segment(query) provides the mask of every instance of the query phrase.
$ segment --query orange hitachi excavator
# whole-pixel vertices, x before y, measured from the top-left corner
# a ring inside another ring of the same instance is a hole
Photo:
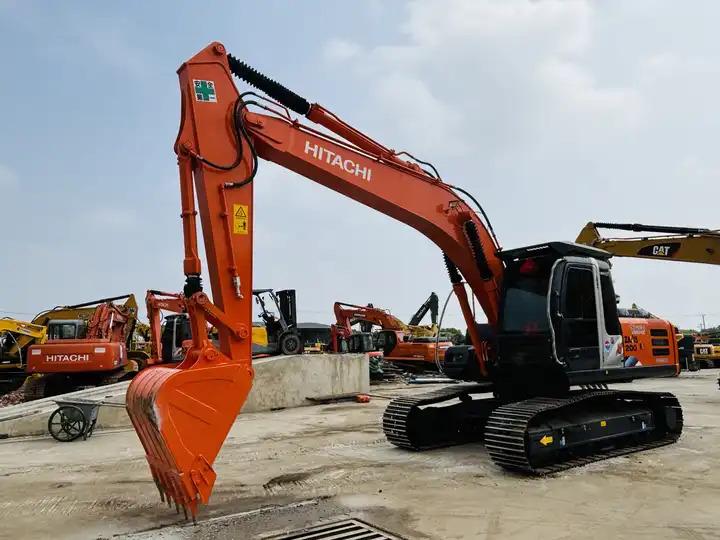
[[[251,329],[253,230],[253,187],[260,158],[271,161],[414,228],[439,246],[468,328],[470,344],[450,348],[445,355],[445,372],[473,382],[391,401],[383,416],[383,429],[391,444],[416,450],[456,444],[482,436],[490,456],[501,467],[528,474],[542,474],[608,457],[671,443],[680,436],[683,423],[681,407],[673,394],[600,388],[609,381],[675,374],[669,367],[626,368],[623,364],[622,342],[608,252],[563,241],[502,251],[481,207],[470,194],[443,181],[432,165],[382,146],[319,105],[308,101],[229,55],[221,43],[212,43],[178,68],[183,114],[175,147],[179,165],[186,279],[181,299],[191,322],[192,343],[179,365],[150,367],[133,378],[127,393],[127,410],[143,445],[151,471],[162,498],[196,514],[199,504],[208,502],[217,477],[212,465],[252,386]],[[196,224],[199,209],[213,300],[203,291]],[[468,287],[486,314],[488,324],[475,323]],[[269,96],[236,90],[233,74]],[[219,346],[214,346],[208,334],[208,321],[219,330]],[[320,127],[301,124],[289,111],[303,116]],[[489,391],[494,397],[478,398]]]
[[[379,326],[380,330],[372,336],[374,349],[381,350],[385,360],[403,365],[412,368],[427,368],[444,359],[445,351],[453,344],[447,340],[439,341],[432,337],[414,337],[413,330],[417,325],[409,326],[386,310],[369,305],[363,306],[339,302],[335,302],[334,309],[336,320],[335,324],[331,325],[331,347],[336,353],[344,350],[342,343],[349,343],[354,335],[352,326],[357,323],[365,323],[370,326]],[[351,346],[348,352],[367,352],[365,351],[354,351]]]
[[[130,294],[69,306],[60,306],[40,313],[32,320],[36,324],[47,326],[48,341],[31,345],[26,352],[26,373],[33,376],[27,379],[23,387],[26,401],[73,391],[81,387],[103,385],[129,379],[151,362],[146,353],[133,349],[132,335],[137,321],[137,306],[134,295]],[[125,299],[123,305],[117,302]]]

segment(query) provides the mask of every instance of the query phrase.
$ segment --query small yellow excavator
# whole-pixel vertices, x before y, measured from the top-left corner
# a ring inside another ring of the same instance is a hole
[[[1,318],[0,323],[0,394],[14,390],[20,386],[26,377],[25,368],[27,362],[26,353],[30,345],[46,343],[47,339],[47,326],[35,324],[10,318]]]

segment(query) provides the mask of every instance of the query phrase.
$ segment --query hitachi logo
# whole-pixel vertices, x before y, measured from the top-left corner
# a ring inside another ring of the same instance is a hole
[[[90,354],[54,354],[52,355],[46,355],[45,360],[47,362],[90,362]]]
[[[361,166],[350,159],[344,159],[341,155],[327,149],[319,145],[314,145],[307,141],[305,143],[305,153],[311,155],[315,158],[332,166],[337,167],[348,173],[362,178],[367,181],[371,181],[372,169]]]

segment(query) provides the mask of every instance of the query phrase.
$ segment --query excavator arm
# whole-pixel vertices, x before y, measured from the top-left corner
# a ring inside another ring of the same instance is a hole
[[[431,324],[436,327],[437,323],[437,319],[439,310],[439,300],[436,293],[432,292],[428,298],[414,314],[408,324],[410,326],[418,326],[422,320],[427,314],[429,312],[431,316]]]
[[[221,43],[213,43],[179,67],[182,107],[181,124],[175,147],[179,165],[186,281],[181,301],[191,320],[192,346],[177,367],[158,366],[141,372],[133,380],[127,392],[127,409],[146,452],[149,465],[161,497],[196,514],[199,502],[207,503],[216,477],[212,465],[251,387],[253,375],[251,355],[251,323],[253,228],[253,185],[260,158],[271,161],[402,222],[424,234],[441,249],[476,351],[484,351],[463,280],[469,285],[492,326],[498,324],[500,291],[504,268],[491,227],[457,194],[458,189],[442,181],[436,173],[426,171],[410,154],[395,152],[377,143],[319,105],[311,103],[230,56]],[[196,226],[200,213],[213,301],[203,292]],[[236,75],[275,100],[251,92],[239,93],[231,76]],[[219,348],[215,347],[208,338],[207,322],[219,329]],[[304,125],[290,115],[290,109],[325,129]],[[479,370],[486,375],[485,357],[478,353]]]
[[[150,344],[150,357],[147,364],[153,365],[163,362],[162,327],[161,320],[163,311],[174,313],[185,313],[185,307],[184,297],[180,294],[164,292],[155,290],[148,290],[146,294],[146,309],[148,318],[150,322],[149,326],[150,330],[149,340]]]
[[[589,222],[581,231],[576,242],[605,250],[617,256],[625,257],[711,264],[716,265],[720,264],[720,231],[703,228],[694,228],[632,224],[621,224],[598,222]],[[630,231],[643,234],[637,237],[619,238],[605,238],[598,231],[602,229]],[[650,235],[644,233],[655,233]]]
[[[386,310],[369,306],[363,306],[339,302],[335,302],[334,307],[334,312],[336,319],[336,324],[346,329],[351,333],[351,326],[356,323],[361,321],[370,323],[381,327],[384,329],[409,332],[409,327],[399,319]]]
[[[30,345],[35,343],[42,344],[47,340],[47,326],[39,325],[10,318],[2,318],[0,321],[0,338],[5,338],[0,341],[0,357],[6,355],[10,357],[17,356],[21,365],[23,361],[22,355],[24,350]]]

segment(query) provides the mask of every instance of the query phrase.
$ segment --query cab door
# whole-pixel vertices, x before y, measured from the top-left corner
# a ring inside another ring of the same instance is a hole
[[[609,265],[604,262],[600,262],[601,267],[597,276],[598,294],[601,300],[598,304],[598,315],[602,360],[602,367],[606,369],[624,367],[624,357],[622,329],[617,310],[617,299],[611,277]]]
[[[554,268],[550,303],[551,319],[555,336],[555,352],[558,360],[564,363],[569,371],[599,370],[602,360],[598,319],[599,313],[598,304],[600,300],[596,277],[597,269],[594,265],[579,259],[562,261]]]

